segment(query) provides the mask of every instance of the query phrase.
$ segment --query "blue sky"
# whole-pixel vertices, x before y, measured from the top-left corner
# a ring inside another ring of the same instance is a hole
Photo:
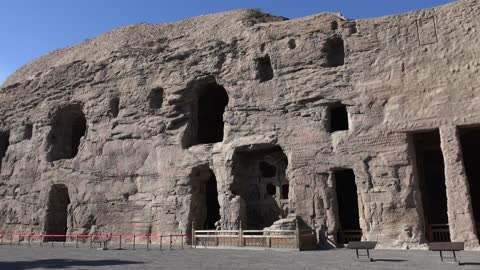
[[[348,18],[367,18],[400,13],[413,10],[441,5],[455,0],[279,0],[128,0],[3,0],[0,4],[0,84],[11,73],[24,64],[53,50],[76,44],[88,38],[92,38],[102,33],[121,26],[142,22],[151,23],[171,22],[198,15],[206,14],[241,8],[258,8],[266,12],[291,18],[296,18],[327,11],[339,12]]]

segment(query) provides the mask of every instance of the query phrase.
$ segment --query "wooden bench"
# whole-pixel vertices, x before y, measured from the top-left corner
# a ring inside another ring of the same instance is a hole
[[[460,263],[457,260],[456,253],[454,252],[463,251],[464,249],[464,242],[433,242],[429,244],[429,250],[434,251],[439,251],[441,261],[443,262],[444,261],[444,257],[442,253],[442,252],[446,251],[448,252],[452,252],[453,256],[454,257],[447,257],[445,258],[450,258],[454,260],[454,262]]]
[[[350,241],[347,245],[346,249],[355,249],[356,251],[356,258],[359,259],[361,255],[362,256],[366,256],[367,257],[369,261],[373,261],[373,260],[370,256],[369,250],[375,248],[377,243],[376,241]],[[366,250],[366,254],[359,254],[359,250]]]

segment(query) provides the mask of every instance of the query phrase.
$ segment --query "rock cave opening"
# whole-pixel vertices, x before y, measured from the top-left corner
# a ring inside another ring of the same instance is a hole
[[[443,155],[440,143],[440,135],[438,130],[412,134],[415,150],[416,164],[416,168],[421,194],[424,216],[426,227],[426,237],[429,242],[441,242],[450,241],[449,227],[448,223],[447,206],[447,202]]]
[[[328,127],[329,132],[333,132],[338,131],[347,130],[349,129],[348,114],[348,113],[346,105],[340,103],[336,103],[329,106],[327,111],[328,125],[327,129]]]
[[[162,88],[155,88],[150,91],[148,96],[149,104],[149,108],[152,109],[160,109],[163,103],[163,94],[164,92]]]
[[[51,187],[48,198],[44,229],[45,234],[56,235],[65,235],[67,231],[68,206],[70,203],[68,188],[62,184],[56,184]],[[44,241],[47,242],[52,241],[63,242],[67,241],[65,237],[44,237]]]
[[[87,126],[85,116],[80,105],[71,105],[58,110],[55,114],[53,120],[52,127],[49,134],[48,139],[49,150],[47,156],[47,160],[50,162],[62,159],[69,159],[73,158],[77,155],[82,137],[85,135]]]
[[[256,65],[256,74],[257,80],[258,78],[260,82],[270,81],[269,80],[273,79],[274,75],[273,66],[272,68],[271,60],[269,55],[266,55],[266,56],[259,58],[258,57],[255,61]]]
[[[325,66],[329,67],[333,67],[344,66],[345,56],[344,42],[342,38],[338,36],[335,36],[335,37],[327,39],[323,49],[326,55],[326,61]]]
[[[119,108],[120,98],[118,97],[113,97],[109,100],[108,113],[111,116],[109,117],[115,118],[118,116],[119,112]]]
[[[33,127],[32,123],[26,123],[24,124],[24,128],[23,139],[26,140],[30,140],[32,138],[33,132]]]
[[[286,177],[286,172],[288,164],[288,159],[281,147],[270,144],[262,144],[249,147],[243,147],[236,150],[233,157],[233,174],[234,180],[232,186],[232,193],[237,194],[245,201],[246,209],[246,216],[241,218],[248,229],[262,229],[270,226],[276,221],[287,216],[289,212],[288,187],[289,183]]]
[[[77,155],[81,140],[87,129],[87,121],[80,105],[70,105],[59,110],[55,113],[52,126],[48,138],[49,150],[47,156],[47,160],[50,162],[62,159],[69,159],[73,158]]]
[[[474,218],[476,225],[477,237],[480,231],[480,154],[480,127],[476,127],[474,128],[460,128],[460,140],[462,148],[463,159],[468,180],[469,186],[469,192],[473,210]]]
[[[193,169],[190,177],[192,188],[192,196],[190,205],[191,221],[195,223],[195,229],[216,229],[216,222],[221,219],[220,212],[220,207],[218,199],[217,181],[214,172],[207,166],[201,166]]]
[[[223,141],[224,133],[224,124],[223,115],[228,104],[228,95],[225,88],[215,82],[215,80],[209,79],[205,81],[197,82],[193,87],[194,96],[192,97],[191,118],[182,140],[182,147],[187,148],[194,145],[215,143]]]
[[[6,154],[9,144],[10,132],[8,131],[4,131],[0,132],[0,173],[1,171],[2,165],[2,161]]]
[[[339,228],[337,240],[339,244],[345,244],[351,241],[360,241],[362,236],[362,231],[359,220],[359,212],[357,188],[355,180],[355,175],[353,169],[342,169],[333,171],[334,182],[337,200],[338,210]]]

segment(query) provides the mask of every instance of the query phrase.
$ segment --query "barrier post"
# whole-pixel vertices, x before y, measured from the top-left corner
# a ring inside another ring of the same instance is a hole
[[[149,250],[150,246],[149,248],[149,244],[150,240],[149,242],[150,238],[150,235],[147,235],[147,250]]]
[[[164,236],[160,235],[160,242],[159,247],[160,245],[160,250],[162,250],[162,241],[163,237]]]
[[[242,247],[244,246],[243,237],[243,233],[242,224],[240,220],[239,225],[239,246]]]
[[[10,245],[13,245],[13,235],[12,233],[10,240]]]
[[[297,248],[300,249],[301,246],[300,241],[300,232],[298,219],[296,219],[296,229],[295,233],[296,243]]]
[[[123,249],[122,248],[122,235],[120,235],[119,238],[119,250]]]
[[[54,241],[53,236],[51,240],[50,238],[51,242],[50,240],[51,244],[51,246],[54,247],[54,243],[53,239]]]
[[[169,249],[172,250],[172,236],[170,233],[169,238],[170,243],[169,246],[170,244]]]
[[[17,245],[20,246],[20,235],[18,235],[18,240]]]
[[[135,247],[135,237],[136,237],[134,233],[133,238],[133,250],[137,249]]]
[[[4,237],[3,233],[1,236],[1,245],[3,245]]]
[[[43,234],[40,234],[40,247],[44,246],[43,245]]]
[[[92,248],[93,239],[93,235],[91,235],[90,238],[90,248]]]
[[[184,235],[182,232],[181,237],[181,249],[184,249]]]
[[[28,235],[28,245],[31,246],[31,235],[32,234]]]
[[[78,245],[78,243],[79,237],[77,233],[76,238],[76,248],[80,247]]]
[[[192,229],[191,233],[192,239],[192,244],[193,248],[196,248],[196,243],[195,228],[195,222],[192,222]]]

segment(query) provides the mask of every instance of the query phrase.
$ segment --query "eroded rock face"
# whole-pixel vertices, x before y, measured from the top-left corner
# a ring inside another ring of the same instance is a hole
[[[140,24],[117,29],[75,46],[53,52],[24,66],[7,79],[0,91],[0,231],[5,232],[44,232],[136,234],[190,232],[193,221],[196,228],[220,227],[224,229],[252,226],[270,226],[276,220],[297,214],[306,225],[323,231],[333,242],[342,242],[346,231],[361,231],[363,240],[378,240],[383,247],[418,248],[433,239],[431,233],[437,223],[447,221],[447,236],[456,241],[466,241],[471,248],[478,244],[475,226],[480,194],[471,180],[477,175],[475,153],[465,149],[476,149],[473,126],[480,123],[479,94],[480,0],[463,0],[438,8],[400,15],[366,20],[348,20],[336,14],[323,14],[292,20],[248,10],[241,10],[193,18],[177,23],[157,25]],[[355,184],[344,194],[357,194],[356,198],[337,200],[343,186],[338,174]],[[359,211],[353,221],[343,220],[340,211],[348,211],[355,202]],[[438,192],[432,193],[431,185],[439,185]],[[429,137],[431,147],[422,147]],[[443,203],[432,203],[433,196]]]

